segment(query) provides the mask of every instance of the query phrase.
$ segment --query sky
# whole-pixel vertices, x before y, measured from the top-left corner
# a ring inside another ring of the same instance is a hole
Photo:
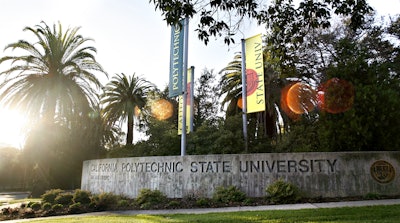
[[[91,44],[98,49],[96,57],[98,61],[111,76],[117,73],[136,74],[144,77],[151,82],[162,88],[168,84],[169,65],[170,29],[163,20],[160,12],[154,10],[154,5],[147,0],[70,0],[66,1],[48,0],[0,0],[0,27],[2,35],[0,35],[0,56],[7,55],[2,50],[4,46],[20,39],[27,39],[31,37],[30,33],[22,31],[24,27],[37,25],[43,20],[49,25],[59,22],[65,27],[81,27],[79,34],[94,39]],[[240,47],[236,45],[227,47],[222,40],[212,41],[207,47],[200,41],[193,30],[196,28],[194,24],[190,24],[189,49],[189,60],[188,64],[201,70],[206,67],[218,71],[224,67],[233,57],[233,53],[239,51]],[[102,82],[107,82],[107,78],[101,78]],[[248,35],[254,35],[257,33],[253,32]]]
[[[129,75],[136,74],[155,84],[161,89],[168,85],[169,67],[170,29],[163,20],[160,12],[154,10],[154,5],[147,0],[70,0],[66,1],[56,0],[0,0],[0,57],[10,55],[11,51],[3,51],[5,46],[21,39],[33,41],[31,33],[22,31],[25,26],[33,27],[43,21],[50,25],[60,22],[65,27],[81,27],[79,33],[84,37],[95,39],[89,44],[97,49],[96,59],[109,74],[109,79],[104,76],[98,77],[105,85],[114,74],[123,73]],[[195,75],[197,75],[205,68],[218,72],[232,60],[234,53],[240,51],[240,39],[249,37],[264,32],[265,28],[257,26],[255,22],[246,22],[241,31],[236,37],[236,44],[228,46],[223,43],[223,39],[212,39],[207,46],[198,39],[195,31],[196,25],[192,21],[189,25],[189,42],[188,65],[195,66]],[[10,121],[14,119],[23,119],[23,113],[5,111],[0,106],[0,145],[9,144],[20,147],[21,142],[17,142],[15,134],[19,129],[10,131],[11,126],[17,126]],[[370,4],[382,15],[394,15],[400,13],[400,0],[369,0]],[[0,65],[0,71],[5,70],[4,65]]]

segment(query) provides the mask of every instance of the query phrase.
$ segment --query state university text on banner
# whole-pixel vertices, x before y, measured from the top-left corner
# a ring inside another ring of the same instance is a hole
[[[253,37],[246,39],[245,44],[246,64],[246,68],[247,106],[247,113],[259,112],[260,111],[265,111],[265,101],[264,78],[263,53],[262,45],[262,41],[261,34],[260,34]]]

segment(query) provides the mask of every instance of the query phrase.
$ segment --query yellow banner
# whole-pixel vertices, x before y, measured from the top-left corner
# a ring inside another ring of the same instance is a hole
[[[192,93],[192,86],[193,86],[191,78],[192,78],[192,69],[188,69],[187,76],[187,83],[186,90],[187,94],[186,113],[186,132],[189,133],[190,133],[191,127],[191,100],[193,100]],[[178,135],[181,135],[182,133],[182,129],[183,109],[183,96],[181,95],[179,95],[179,99],[178,118]]]
[[[251,113],[256,112],[265,111],[265,100],[264,77],[263,52],[261,34],[252,37],[245,40],[246,69],[247,105],[247,113]]]

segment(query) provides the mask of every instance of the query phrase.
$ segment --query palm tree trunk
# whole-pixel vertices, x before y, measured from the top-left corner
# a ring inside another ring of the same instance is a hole
[[[43,119],[44,117],[44,122],[43,124],[47,125],[51,125],[55,123],[55,117],[56,103],[56,98],[49,96],[48,99],[44,113]]]
[[[133,141],[133,131],[134,121],[133,114],[129,113],[128,115],[127,132],[126,141],[126,145],[132,145]]]

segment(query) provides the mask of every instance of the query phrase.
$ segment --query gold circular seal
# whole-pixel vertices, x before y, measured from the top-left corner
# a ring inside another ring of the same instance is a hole
[[[382,160],[378,160],[372,164],[370,168],[370,172],[372,176],[377,182],[382,183],[388,183],[392,181],[395,177],[395,170],[393,166],[389,162]]]

